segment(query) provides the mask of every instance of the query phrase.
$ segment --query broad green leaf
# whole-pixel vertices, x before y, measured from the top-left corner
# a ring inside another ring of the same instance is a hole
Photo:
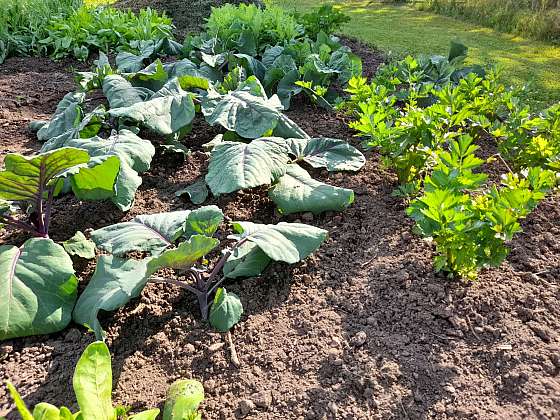
[[[119,71],[127,73],[137,72],[141,70],[144,66],[144,59],[149,58],[142,55],[138,55],[125,51],[123,51],[118,53],[115,59],[116,64]]]
[[[0,313],[0,340],[17,337],[49,333],[59,331],[65,327],[70,322],[72,309],[76,300],[77,288],[77,283],[71,259],[61,246],[49,239],[39,238],[34,238],[26,241],[20,248],[9,245],[0,246],[0,299],[3,309]]]
[[[354,202],[354,193],[352,190],[329,185],[318,181],[312,178],[309,173],[297,165],[293,164],[288,167],[286,174],[279,178],[269,191],[270,198],[277,204],[279,213],[288,214],[299,212],[312,212],[316,214],[326,211],[341,211]]]
[[[214,205],[209,206],[205,206],[192,211],[189,213],[185,222],[184,232],[184,236],[188,238],[192,235],[198,234],[205,235],[210,237],[214,235],[219,226],[223,222],[224,216],[222,210]]]
[[[84,167],[80,168],[79,172],[75,174],[70,178],[72,187],[72,190],[78,199],[90,201],[110,199],[115,195],[116,184],[120,170],[120,159],[116,156],[109,156],[105,159],[92,159],[89,163],[88,167]]]
[[[73,237],[66,241],[62,242],[62,244],[67,253],[71,255],[76,255],[83,258],[87,259],[91,259],[95,258],[95,243],[85,237],[85,236],[81,231],[77,231]]]
[[[167,212],[148,215],[139,215],[130,221],[111,225],[94,231],[91,236],[93,240],[99,248],[115,255],[122,256],[131,251],[145,251],[155,255],[159,254],[168,247],[183,234],[184,230],[185,221],[190,212],[188,209],[183,211]]]
[[[19,413],[22,419],[23,420],[34,420],[32,413],[28,409],[20,395],[15,388],[11,382],[6,381],[6,385],[10,394]]]
[[[69,409],[63,406],[62,408],[61,406],[59,412],[60,420],[73,420],[75,419],[77,415],[73,415]]]
[[[43,125],[37,132],[37,137],[39,141],[46,141],[54,137],[56,137],[76,127],[80,122],[82,113],[81,106],[85,98],[85,93],[81,92],[71,92],[66,94],[57,107],[49,122]]]
[[[36,420],[60,420],[60,410],[55,406],[48,403],[42,402],[35,406],[33,410],[33,418]]]
[[[254,75],[257,79],[262,80],[264,79],[266,69],[262,63],[257,59],[253,56],[246,54],[241,53],[239,54],[233,54],[231,57],[230,55],[232,67],[239,66],[243,67],[247,72],[248,75]]]
[[[115,108],[128,107],[136,103],[142,102],[152,94],[153,92],[147,89],[139,87],[133,87],[131,83],[119,75],[108,75],[103,82],[103,92],[109,102],[111,108]]]
[[[179,197],[187,194],[192,203],[196,205],[202,204],[207,198],[209,192],[204,179],[200,179],[192,184],[180,190],[176,191],[175,195]]]
[[[101,420],[116,420],[115,410],[112,406],[112,378],[111,357],[107,345],[100,341],[89,344],[78,361],[73,376],[73,386],[74,390],[81,414],[84,419]]]
[[[279,118],[276,126],[273,131],[273,135],[279,137],[286,139],[287,138],[309,138],[309,135],[302,129],[293,121],[286,116],[282,114]]]
[[[362,72],[362,62],[360,58],[345,48],[340,48],[331,55],[327,66],[338,73],[338,81],[344,85],[353,77],[361,76]]]
[[[235,237],[239,239],[245,238],[249,241],[255,243],[267,255],[273,260],[278,261],[282,261],[293,264],[305,258],[317,249],[324,241],[327,237],[328,231],[312,226],[299,223],[288,223],[282,222],[276,225],[264,224],[256,224],[251,222],[233,221],[233,227],[237,235]]]
[[[287,150],[283,139],[271,138],[262,138],[254,140],[250,143],[224,142],[218,144],[214,147],[205,179],[211,190],[215,195],[228,193],[246,188],[269,184],[285,173],[288,160]]]
[[[192,122],[195,114],[195,109],[191,94],[183,90],[179,85],[179,81],[175,78],[168,82],[145,102],[136,102],[130,106],[118,107],[113,108],[108,112],[111,116],[133,121],[146,127],[155,133],[162,135],[170,135],[181,130]]]
[[[168,388],[164,409],[163,420],[196,420],[196,417],[190,417],[197,412],[199,406],[204,399],[204,387],[199,381],[191,379],[185,380],[177,380]]]
[[[313,138],[309,139],[286,139],[290,153],[296,157],[296,161],[304,161],[315,168],[325,168],[329,171],[358,171],[365,163],[365,158],[361,152],[344,140],[329,138]]]
[[[148,410],[128,416],[128,420],[156,420],[161,410],[157,409],[150,409],[152,410]]]
[[[228,278],[247,277],[260,275],[269,264],[271,260],[255,243],[249,242],[245,242],[234,250],[231,256],[227,260],[223,268],[224,275]]]
[[[291,97],[297,95],[302,91],[302,87],[294,83],[300,80],[300,75],[298,70],[291,70],[284,75],[279,81],[277,87],[277,94],[281,101],[283,106],[286,110],[290,108]]]
[[[225,288],[219,288],[216,293],[209,314],[209,321],[211,325],[219,331],[226,332],[239,322],[240,319],[243,312],[243,307],[238,296],[233,293],[228,293]]]
[[[129,80],[134,86],[139,86],[147,88],[153,91],[160,90],[168,80],[168,75],[159,59],[158,59],[142,70],[127,76]]]
[[[73,318],[76,323],[87,326],[93,330],[100,341],[103,337],[103,330],[97,318],[99,310],[112,311],[123,306],[132,299],[138,297],[145,286],[152,272],[148,268],[149,258],[143,260],[125,259],[110,255],[99,257],[95,271],[88,284],[78,300],[73,313]]]
[[[185,90],[193,89],[197,89],[208,90],[210,86],[209,80],[206,78],[201,76],[185,75],[178,78],[181,88]]]
[[[136,191],[142,181],[141,177],[137,174],[147,171],[150,167],[151,161],[155,153],[155,149],[150,141],[142,139],[129,130],[124,129],[115,134],[111,135],[107,140],[100,137],[96,137],[89,139],[73,139],[67,142],[68,145],[86,150],[93,157],[106,157],[115,156],[119,158],[120,162],[119,172],[114,187],[114,193],[112,200],[121,210],[125,211],[129,209],[132,205]]]
[[[211,251],[219,244],[219,240],[202,235],[192,235],[188,241],[181,242],[177,248],[165,250],[160,256],[150,261],[149,265],[150,271],[154,272],[163,267],[177,269],[181,269],[185,270],[193,266],[195,262]]]
[[[277,46],[273,46],[267,47],[267,48],[262,55],[262,60],[261,60],[263,64],[266,68],[269,68],[273,66],[276,59],[282,55],[284,51],[284,47],[283,47],[279,45],[275,45]]]
[[[28,157],[16,154],[6,154],[4,162],[5,170],[0,171],[0,199],[15,201],[26,200],[34,200],[39,193],[41,185],[43,189],[53,181],[62,175],[67,170],[77,165],[89,162],[89,156],[86,151],[73,148],[62,148],[54,151]]]
[[[269,99],[256,96],[251,92],[251,86],[246,86],[238,90],[229,92],[223,95],[212,89],[209,90],[207,96],[203,99],[202,106],[202,110],[207,122],[211,125],[219,124],[228,130],[234,131],[244,138],[258,138],[276,127],[279,118],[283,109],[282,105],[276,95]]]

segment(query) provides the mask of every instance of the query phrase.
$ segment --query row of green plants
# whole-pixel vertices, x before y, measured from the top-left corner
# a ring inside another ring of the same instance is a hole
[[[65,16],[78,8],[81,4],[81,0],[0,0],[0,9],[2,12],[0,15],[0,64],[9,56],[23,56],[38,53],[41,47],[40,41],[48,36],[45,23],[57,16]]]
[[[85,60],[93,53],[102,51],[106,53],[124,51],[136,53],[150,45],[158,47],[159,43],[173,43],[173,27],[171,19],[149,8],[141,10],[138,14],[109,7],[92,7],[83,5],[81,0],[46,1],[28,0],[19,1],[9,0],[1,0],[0,8],[3,12],[0,18],[0,63],[10,56],[48,56],[56,60],[68,57]],[[166,49],[164,44],[163,51],[174,52]]]
[[[560,104],[555,105],[541,113],[534,113],[524,102],[524,90],[507,88],[500,82],[497,72],[462,65],[468,51],[460,44],[453,42],[449,56],[413,57],[382,67],[370,82],[361,77],[351,79],[347,91],[352,95],[342,107],[356,118],[350,124],[364,139],[364,146],[379,150],[387,166],[394,169],[400,185],[394,192],[409,202],[407,213],[416,223],[416,232],[435,243],[436,253],[434,265],[436,270],[470,279],[476,278],[480,269],[501,264],[508,254],[507,244],[521,229],[520,222],[556,187],[560,170]],[[490,156],[480,157],[480,147],[496,151]]]
[[[131,407],[121,406],[114,406],[112,400],[112,376],[111,359],[108,347],[103,341],[96,341],[87,346],[76,365],[72,383],[79,409],[77,413],[72,413],[69,408],[63,406],[59,408],[47,402],[38,403],[31,412],[11,382],[6,382],[8,390],[22,419],[23,420],[154,420],[160,415],[160,410],[156,408],[132,414]],[[174,382],[168,389],[162,416],[163,420],[201,420],[202,416],[198,409],[204,398],[204,389],[202,384],[195,380],[186,380],[182,379]]]
[[[320,182],[306,168],[323,168],[329,171],[357,171],[366,163],[363,154],[344,140],[329,138],[312,138],[283,113],[284,107],[276,93],[269,96],[256,74],[248,75],[255,59],[245,54],[243,61],[228,71],[209,59],[196,61],[185,58],[163,64],[154,52],[138,55],[121,50],[113,66],[102,52],[92,71],[77,73],[77,89],[64,97],[49,121],[36,121],[30,125],[43,145],[39,154],[30,157],[13,154],[5,156],[5,168],[0,174],[1,223],[33,236],[21,246],[3,245],[0,249],[0,262],[7,277],[0,292],[9,310],[0,315],[0,339],[59,331],[72,320],[93,330],[99,340],[105,336],[97,318],[98,312],[115,310],[139,295],[148,282],[166,282],[182,287],[195,295],[203,318],[220,331],[227,331],[240,319],[243,309],[239,298],[220,286],[225,279],[259,275],[273,260],[294,264],[315,251],[327,237],[327,231],[300,223],[258,224],[240,221],[225,224],[221,209],[207,205],[196,210],[136,216],[133,220],[94,230],[89,238],[80,232],[60,245],[49,237],[52,209],[59,194],[72,193],[81,201],[110,200],[123,212],[133,207],[135,194],[142,181],[141,174],[149,170],[155,153],[189,154],[189,134],[197,114],[209,124],[222,127],[222,133],[205,146],[209,157],[208,174],[185,188],[177,187],[177,195],[187,194],[194,204],[202,204],[211,193],[215,196],[255,187],[268,186],[268,193],[280,213],[341,211],[353,203],[354,191]],[[79,299],[71,256],[97,260],[96,270]],[[91,91],[102,91],[106,102],[87,113],[85,105]],[[220,243],[215,237],[229,237]]]

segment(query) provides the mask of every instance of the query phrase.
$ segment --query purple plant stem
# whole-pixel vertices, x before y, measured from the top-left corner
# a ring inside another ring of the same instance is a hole
[[[55,186],[51,186],[53,187],[50,187],[48,193],[48,197],[46,206],[46,210],[44,222],[44,226],[46,237],[48,237],[52,207],[54,194],[54,190]]]

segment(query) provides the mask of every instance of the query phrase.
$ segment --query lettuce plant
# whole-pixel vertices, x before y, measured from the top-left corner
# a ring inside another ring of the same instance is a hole
[[[157,408],[140,412],[135,414],[129,414],[129,408],[119,406],[114,407],[112,401],[112,376],[111,359],[109,350],[105,343],[98,341],[87,346],[77,363],[73,378],[73,388],[79,408],[79,412],[73,413],[66,407],[57,407],[46,402],[38,403],[31,412],[27,407],[19,394],[10,382],[6,384],[22,420],[69,420],[73,419],[112,420],[122,419],[133,420],[155,420],[161,411]],[[198,420],[202,417],[198,411],[198,407],[204,398],[204,390],[202,384],[195,380],[178,380],[170,386],[163,416],[163,420]]]
[[[303,35],[303,28],[297,23],[295,18],[278,7],[273,6],[264,8],[260,8],[252,4],[225,4],[218,8],[213,8],[206,24],[206,29],[209,37],[223,40],[226,44],[226,48],[241,53],[255,55],[267,45],[282,44]]]
[[[124,305],[131,299],[138,296],[148,282],[169,283],[183,288],[196,296],[203,320],[210,319],[211,324],[219,330],[228,330],[240,319],[242,307],[238,297],[220,287],[225,278],[259,275],[271,261],[282,261],[292,264],[305,258],[319,247],[326,238],[327,232],[316,227],[294,223],[280,223],[276,225],[264,225],[247,222],[232,222],[233,234],[227,238],[233,242],[222,250],[222,254],[211,269],[204,257],[213,251],[221,242],[213,236],[224,220],[221,210],[214,206],[206,206],[192,211],[188,210],[137,216],[133,220],[98,229],[92,233],[92,239],[100,249],[108,253],[99,257],[95,273],[77,302],[73,315],[75,322],[86,325],[94,330],[99,339],[103,333],[97,317],[99,310],[114,310]],[[172,269],[180,280],[155,274],[161,269]],[[140,252],[147,256],[141,259],[135,259],[128,256],[131,252]],[[217,290],[214,301],[210,300]]]

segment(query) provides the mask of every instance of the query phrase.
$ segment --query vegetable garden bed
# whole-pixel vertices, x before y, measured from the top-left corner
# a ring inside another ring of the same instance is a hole
[[[182,289],[168,284],[148,283],[141,296],[115,312],[103,313],[99,316],[113,360],[114,402],[136,408],[161,407],[169,384],[178,378],[194,378],[203,382],[207,396],[200,409],[204,418],[310,418],[452,418],[557,417],[560,404],[559,341],[560,210],[557,198],[547,198],[522,223],[524,231],[512,240],[510,257],[498,268],[483,270],[474,284],[454,282],[434,273],[431,245],[412,233],[412,221],[406,217],[404,201],[390,195],[399,183],[391,172],[383,170],[379,154],[368,150],[365,165],[359,172],[333,173],[304,166],[315,180],[354,191],[354,203],[343,212],[309,213],[281,216],[264,186],[209,198],[203,205],[218,205],[227,219],[258,223],[301,222],[329,231],[329,239],[309,258],[297,264],[272,263],[262,275],[243,280],[227,280],[226,289],[242,297],[244,315],[231,334],[238,361],[225,334],[213,331],[200,318],[196,300]],[[210,126],[198,114],[187,140],[192,153],[185,158],[158,150],[135,195],[134,206],[125,213],[108,201],[82,202],[72,195],[61,196],[53,210],[50,237],[55,241],[68,240],[77,231],[87,231],[130,220],[139,215],[198,208],[185,197],[174,194],[207,173],[209,160],[202,147],[223,130]],[[42,148],[28,128],[29,121],[50,117],[61,99],[75,87],[70,64],[85,70],[84,64],[32,58],[11,58],[0,66],[0,146],[3,152],[30,154]],[[77,360],[94,336],[75,324],[61,332],[0,342],[0,378],[12,382],[30,406],[42,401],[76,408],[70,384]],[[293,99],[286,115],[310,136],[344,139],[358,146],[347,116],[323,110],[301,95]],[[82,293],[96,265],[78,258],[74,265]],[[382,57],[360,45],[352,44],[353,51],[361,55],[369,73]],[[0,415],[17,418],[3,386],[0,390]],[[0,243],[21,245],[27,236],[2,229]],[[495,146],[485,143],[481,156],[496,154]],[[97,104],[95,98],[85,106],[92,110]],[[222,231],[217,239],[227,243]]]

